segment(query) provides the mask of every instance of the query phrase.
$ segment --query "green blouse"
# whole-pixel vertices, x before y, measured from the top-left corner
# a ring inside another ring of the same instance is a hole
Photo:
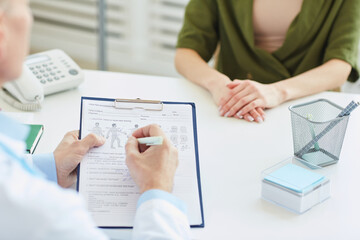
[[[359,71],[357,65],[357,61],[360,31],[360,0],[304,0],[301,10],[289,27],[283,46],[271,54],[255,46],[252,19],[253,0],[190,0],[185,13],[184,25],[178,37],[177,48],[187,48],[195,50],[206,61],[210,60],[219,42],[220,46],[217,69],[232,79],[246,79],[250,78],[262,83],[271,83],[292,77],[314,68],[332,59],[340,59],[349,63],[353,67],[348,81],[356,81],[359,77]]]

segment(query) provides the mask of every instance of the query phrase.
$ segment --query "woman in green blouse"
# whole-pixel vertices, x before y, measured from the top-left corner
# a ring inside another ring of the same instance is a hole
[[[248,121],[262,122],[265,116],[264,109],[274,107],[286,101],[340,87],[346,80],[355,81],[359,78],[359,73],[356,65],[360,32],[360,0],[290,0],[286,1],[276,0],[190,0],[186,10],[184,24],[178,38],[177,50],[175,60],[177,70],[188,79],[207,89],[212,95],[215,102],[219,107],[220,116],[242,118]],[[218,45],[219,51],[216,69],[211,68],[207,63],[213,55]]]

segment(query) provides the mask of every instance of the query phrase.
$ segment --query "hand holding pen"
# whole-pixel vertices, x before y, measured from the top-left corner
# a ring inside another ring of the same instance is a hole
[[[158,189],[170,192],[172,191],[173,182],[176,169],[178,165],[178,154],[177,150],[166,137],[164,133],[158,125],[150,125],[136,130],[128,140],[125,148],[126,152],[126,163],[130,171],[132,178],[139,187],[141,193],[151,189]]]

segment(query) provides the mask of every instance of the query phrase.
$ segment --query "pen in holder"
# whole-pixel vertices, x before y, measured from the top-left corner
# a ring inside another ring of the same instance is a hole
[[[316,136],[315,133],[313,125],[309,122],[309,125],[308,123],[311,133],[312,137],[314,140]],[[318,150],[316,151],[320,150],[319,144],[315,141],[314,146],[315,150]],[[313,117],[312,114],[307,114],[306,116],[306,120],[307,119],[311,121]]]
[[[289,107],[291,114],[293,138],[294,150],[294,155],[307,163],[311,166],[322,167],[332,164],[337,163],[341,150],[343,141],[345,134],[350,112],[356,108],[360,104],[352,102],[344,109],[337,105],[325,99],[320,99],[315,101]]]

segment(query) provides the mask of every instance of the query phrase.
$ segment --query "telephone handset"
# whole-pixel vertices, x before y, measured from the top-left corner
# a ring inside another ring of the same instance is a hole
[[[4,90],[0,92],[0,94],[5,101],[17,108],[27,111],[32,111],[39,110],[44,96],[77,87],[84,80],[84,76],[79,66],[64,52],[58,49],[55,49],[28,56],[26,59],[23,68],[22,76],[18,79],[3,85]]]

